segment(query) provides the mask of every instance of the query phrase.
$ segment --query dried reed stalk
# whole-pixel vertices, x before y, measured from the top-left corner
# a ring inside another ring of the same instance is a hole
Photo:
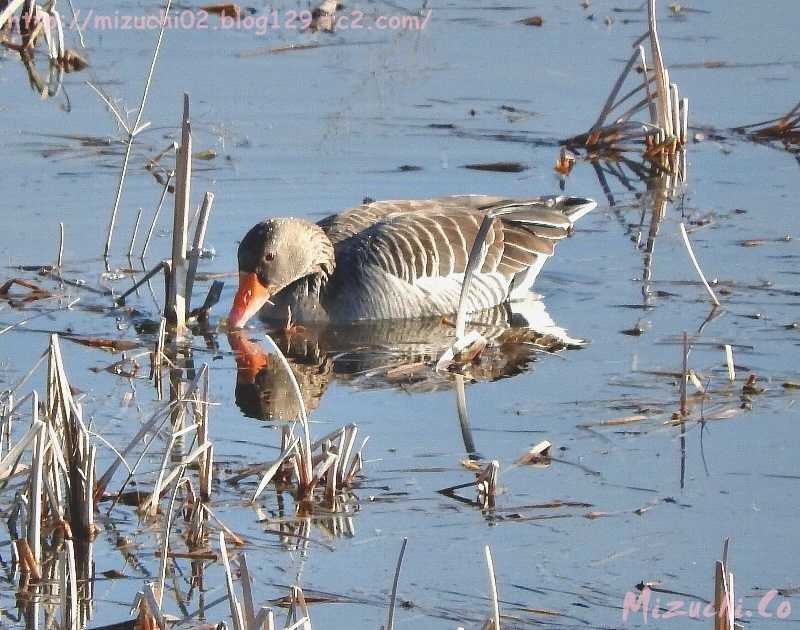
[[[200,494],[203,501],[209,501],[211,497],[214,459],[214,447],[209,438],[209,371],[205,363],[202,370],[202,388],[194,402],[195,408],[199,407],[199,425],[197,435],[200,446],[208,444],[207,448],[200,457],[198,462]]]
[[[694,253],[684,223],[682,221],[679,226],[683,241],[692,263],[702,282],[711,300],[715,307],[719,307],[720,303],[711,287],[707,281]]]
[[[234,586],[230,563],[228,557],[224,531],[219,533],[219,544],[221,557],[225,572],[227,593],[230,606],[231,615],[233,622],[234,630],[246,630],[243,616],[242,607],[237,597]]]
[[[0,30],[4,27],[9,18],[24,4],[26,0],[11,0],[8,4],[0,13]]]
[[[730,344],[725,344],[724,349],[726,360],[727,371],[729,380],[731,383],[735,382],[736,375],[735,374],[735,370],[733,358],[732,347]]]
[[[64,243],[65,239],[64,228],[64,223],[60,221],[59,226],[60,229],[59,234],[59,244],[57,260],[56,267],[59,272],[62,268],[63,263]]]
[[[729,539],[725,538],[723,549],[723,560],[715,562],[715,588],[714,607],[715,611],[714,622],[715,630],[735,630],[735,608],[734,575],[729,571],[728,558]]]
[[[266,340],[272,352],[277,355],[290,380],[294,393],[299,405],[302,434],[300,441],[297,447],[299,475],[298,481],[301,491],[307,491],[312,488],[313,475],[312,453],[307,413],[300,388],[295,376],[283,352],[269,335],[265,335]]]
[[[29,499],[28,512],[29,518],[27,530],[28,542],[33,553],[34,560],[38,566],[42,562],[41,545],[41,535],[44,462],[47,433],[41,430],[35,438],[31,464],[31,473],[29,483]],[[33,391],[32,402],[32,423],[38,422],[39,395]]]
[[[800,142],[800,101],[789,112],[778,118],[734,128],[734,132],[748,134],[753,141],[782,141],[787,148],[794,150]]]
[[[393,630],[394,624],[394,614],[398,584],[406,547],[408,541],[407,537],[404,537],[401,547],[395,571],[390,598],[390,602],[387,621],[386,630]]]
[[[202,254],[206,230],[214,199],[214,195],[210,192],[206,192],[199,214],[194,237],[192,249],[189,256],[188,268],[186,278],[186,313],[191,312],[191,301],[197,268],[199,260]]]
[[[141,251],[140,258],[143,259],[146,257],[147,251],[159,217],[162,207],[170,186],[174,173],[170,172],[163,187],[161,195],[152,219]],[[173,143],[172,147],[177,151],[177,143]]]
[[[495,573],[491,551],[488,544],[484,548],[490,587],[490,593],[492,600],[492,630],[500,630],[500,621],[499,600]]]
[[[573,148],[585,147],[588,159],[594,160],[600,155],[606,155],[605,159],[619,160],[622,152],[643,150],[643,157],[657,167],[672,172],[678,172],[678,159],[676,152],[685,146],[688,139],[688,99],[681,99],[677,86],[669,81],[669,73],[664,63],[656,23],[655,0],[647,0],[648,32],[634,43],[634,50],[617,79],[597,119],[588,132],[567,139],[563,143]],[[642,79],[623,95],[619,96],[638,59]],[[649,121],[635,121],[632,117],[647,108]],[[651,59],[649,65],[646,57],[644,47],[639,44],[648,39]],[[626,105],[631,99],[635,99],[632,105]]]
[[[128,258],[131,258],[135,244],[142,216],[142,208],[138,208],[137,214],[131,237],[127,255]]]
[[[177,152],[176,183],[173,224],[171,267],[167,305],[165,311],[167,316],[175,322],[175,340],[179,342],[184,339],[186,330],[187,300],[186,287],[187,281],[187,263],[188,217],[191,188],[191,166],[192,144],[191,125],[189,115],[189,95],[184,93],[181,132],[181,142]]]

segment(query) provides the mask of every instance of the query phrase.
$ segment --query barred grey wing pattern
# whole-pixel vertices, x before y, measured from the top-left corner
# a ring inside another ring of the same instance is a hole
[[[352,318],[413,317],[454,312],[470,253],[484,217],[491,211],[494,215],[485,242],[486,253],[470,293],[470,312],[493,307],[512,297],[519,297],[530,288],[546,259],[554,253],[555,244],[572,232],[573,220],[592,208],[593,202],[563,198],[541,198],[522,200],[472,195],[422,200],[372,202],[350,209],[318,222],[334,244],[339,273],[346,268],[347,275],[339,275],[337,282],[339,293],[349,296],[347,304],[341,303],[334,310]]]

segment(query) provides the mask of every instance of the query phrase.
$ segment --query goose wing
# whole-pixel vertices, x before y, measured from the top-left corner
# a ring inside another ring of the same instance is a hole
[[[416,201],[391,201],[366,204],[319,222],[334,243],[338,258],[346,259],[357,268],[376,267],[411,284],[424,280],[456,276],[465,272],[472,247],[486,213],[498,214],[491,221],[485,240],[485,253],[478,273],[499,273],[510,282],[519,274],[540,266],[554,251],[555,244],[570,234],[575,217],[594,206],[587,200],[573,201],[569,198],[540,198],[525,200],[510,200],[498,197],[470,196]]]

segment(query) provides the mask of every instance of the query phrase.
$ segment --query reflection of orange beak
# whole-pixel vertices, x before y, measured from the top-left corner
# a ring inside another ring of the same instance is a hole
[[[250,385],[254,383],[258,373],[269,363],[269,356],[261,347],[258,343],[255,343],[246,338],[242,331],[228,332],[228,341],[235,355],[237,366],[237,383]]]
[[[264,306],[269,300],[271,293],[270,288],[262,285],[255,273],[240,273],[239,287],[235,297],[233,305],[229,315],[229,326],[232,328],[240,328]]]

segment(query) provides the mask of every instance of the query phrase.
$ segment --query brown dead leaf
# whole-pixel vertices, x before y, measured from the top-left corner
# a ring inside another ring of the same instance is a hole
[[[225,17],[238,17],[241,13],[241,9],[237,4],[231,3],[225,4],[208,5],[200,8],[204,11],[208,13]]]
[[[4,283],[0,288],[0,296],[9,296],[10,289],[13,285],[17,285],[29,289],[29,293],[24,296],[25,299],[40,299],[44,297],[48,297],[52,294],[35,283],[21,278],[11,278]]]
[[[131,350],[142,346],[142,342],[128,339],[115,339],[87,337],[64,336],[64,338],[81,345],[97,348],[113,352],[122,352]]]

